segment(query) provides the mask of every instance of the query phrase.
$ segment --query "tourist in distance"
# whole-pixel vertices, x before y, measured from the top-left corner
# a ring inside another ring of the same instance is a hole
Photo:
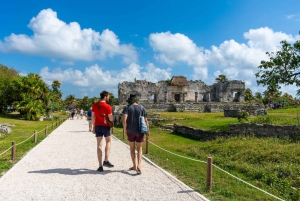
[[[139,120],[140,116],[144,116],[146,124],[148,128],[148,131],[147,138],[150,134],[149,125],[147,119],[147,115],[146,111],[144,107],[140,105],[138,105],[138,97],[134,96],[128,99],[128,103],[132,105],[125,106],[122,112],[123,116],[123,132],[127,134],[128,139],[130,147],[130,153],[133,165],[133,167],[128,168],[131,170],[136,170],[138,174],[142,174],[141,173],[142,147],[142,144],[144,140],[144,134],[140,134],[139,124]],[[135,150],[135,146],[137,143],[137,149],[138,153],[136,158]],[[137,157],[137,162],[136,160]]]
[[[110,128],[107,123],[105,119],[102,115],[102,113],[108,117],[110,121],[113,121],[112,109],[110,105],[106,103],[109,101],[109,92],[103,90],[100,94],[100,101],[93,104],[92,109],[92,126],[93,124],[92,132],[95,133],[97,140],[97,153],[99,165],[98,171],[102,172],[103,170],[103,166],[109,167],[113,167],[115,166],[111,164],[108,159],[110,151],[111,145],[111,137]],[[105,148],[105,155],[103,165],[102,162],[102,141],[104,136],[105,138],[106,143]]]
[[[87,119],[87,120],[89,124],[89,131],[91,132],[93,127],[92,124],[92,108],[91,106],[90,110],[87,111],[87,117],[86,115]]]

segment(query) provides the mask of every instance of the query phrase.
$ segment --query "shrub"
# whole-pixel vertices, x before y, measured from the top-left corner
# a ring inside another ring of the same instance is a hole
[[[240,123],[248,121],[248,119],[249,113],[243,110],[241,111],[239,111],[238,114],[238,120]]]

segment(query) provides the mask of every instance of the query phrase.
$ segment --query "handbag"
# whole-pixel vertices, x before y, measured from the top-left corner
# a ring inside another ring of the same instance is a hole
[[[95,105],[97,105],[98,109],[99,110],[101,115],[105,118],[106,122],[110,128],[114,127],[114,122],[110,121],[108,117],[105,115],[104,114],[101,109],[98,103],[99,103],[99,102]]]
[[[145,120],[144,116],[140,116],[139,119],[139,130],[141,134],[148,134],[148,130]],[[142,110],[142,107],[141,108]]]

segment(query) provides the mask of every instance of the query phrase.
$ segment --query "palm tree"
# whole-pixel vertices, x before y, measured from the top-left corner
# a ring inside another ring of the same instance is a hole
[[[67,107],[71,105],[73,102],[77,102],[76,97],[75,99],[75,95],[68,95],[65,100],[65,103]]]
[[[218,76],[215,80],[217,83],[224,82],[228,81],[228,78],[226,77],[227,76],[222,74]]]
[[[61,84],[58,80],[54,80],[52,84],[53,91],[55,91],[59,89],[61,85]]]

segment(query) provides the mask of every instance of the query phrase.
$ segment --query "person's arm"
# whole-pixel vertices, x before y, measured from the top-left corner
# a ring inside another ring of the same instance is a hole
[[[145,119],[145,122],[147,126],[148,130],[147,137],[151,136],[150,135],[149,123],[148,122],[147,117],[143,118]]]
[[[109,110],[108,115],[107,115],[110,121],[114,122],[113,114],[112,113],[112,109],[110,105],[107,106],[109,106]]]
[[[94,127],[95,121],[95,115],[93,111],[92,114],[92,121],[91,119],[92,123],[92,133],[95,133],[95,125]]]
[[[122,122],[123,126],[123,133],[127,133],[127,126],[126,122],[127,118],[127,114],[123,114],[123,124]]]

